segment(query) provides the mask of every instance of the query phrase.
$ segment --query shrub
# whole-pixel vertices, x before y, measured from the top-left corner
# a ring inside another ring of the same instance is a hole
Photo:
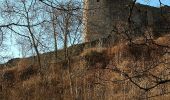
[[[7,70],[9,69],[5,70],[2,74],[2,81],[1,79],[2,86],[7,87],[13,87],[16,81],[15,72],[15,70]]]
[[[15,75],[13,71],[7,71],[2,75],[4,76],[2,76],[4,81],[11,82],[9,81],[14,81],[15,77]]]
[[[146,60],[160,59],[158,58],[162,56],[163,56],[165,52],[164,48],[162,47],[160,47],[156,45],[154,45],[150,43],[151,44],[146,45],[148,44],[140,45],[141,44],[137,45],[139,44],[130,45],[129,50],[130,54],[136,59],[134,60],[140,60],[144,58]]]
[[[140,45],[130,45],[129,51],[131,55],[136,59],[134,60],[138,60],[142,58],[142,55],[144,51],[144,47]]]
[[[105,52],[102,52],[92,51],[88,53],[85,55],[85,57],[86,63],[90,66],[94,66],[98,63],[100,63],[102,66],[102,68],[105,68],[107,63],[108,63],[109,60],[108,57]]]
[[[21,80],[25,80],[29,79],[32,75],[37,73],[37,69],[33,68],[33,66],[30,66],[28,67],[19,73],[19,76]]]

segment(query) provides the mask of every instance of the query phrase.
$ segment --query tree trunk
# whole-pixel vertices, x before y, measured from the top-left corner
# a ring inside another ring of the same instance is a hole
[[[28,12],[26,8],[26,5],[24,3],[24,9],[25,7],[27,21],[28,27],[27,27],[29,31],[29,33],[31,37],[33,43],[32,43],[35,51],[37,55],[38,64],[40,68],[40,74],[42,69],[41,67],[43,67],[41,65],[41,61],[40,56],[37,45],[35,41],[34,35],[31,29],[30,23],[29,16]]]
[[[55,59],[57,63],[58,50],[57,52],[58,48],[57,43],[57,38],[56,25],[56,18],[54,17],[56,17],[55,13],[55,9],[53,7],[52,9],[52,13],[51,17],[52,21],[53,33],[54,40],[55,54]]]

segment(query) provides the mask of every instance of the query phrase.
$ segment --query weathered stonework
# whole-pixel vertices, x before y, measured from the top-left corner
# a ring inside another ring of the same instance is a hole
[[[120,22],[127,23],[130,11],[129,9],[130,9],[129,5],[132,4],[132,0],[84,0],[84,7],[85,9],[84,14],[85,30],[84,35],[85,33],[85,38],[86,42],[92,41],[97,39],[107,37],[112,31],[114,26]],[[170,7],[166,7],[158,8],[140,4],[135,4],[131,19],[136,27],[142,28],[151,27],[155,35],[163,32],[170,32]],[[161,14],[162,11],[163,17]]]

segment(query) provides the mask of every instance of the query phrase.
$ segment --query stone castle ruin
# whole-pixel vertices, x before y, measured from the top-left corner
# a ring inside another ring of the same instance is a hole
[[[85,28],[85,33],[84,31],[86,42],[93,41],[97,39],[107,37],[112,31],[114,26],[121,22],[126,23],[128,23],[128,19],[130,12],[130,5],[132,5],[133,1],[134,0],[84,0],[85,2],[84,6],[85,10],[84,12]],[[151,27],[153,33],[156,34],[165,33],[170,32],[170,7],[166,6],[161,7],[159,8],[146,5],[144,5],[136,3],[132,12],[132,14],[131,19],[135,27],[139,27],[141,30],[145,30],[146,27]]]

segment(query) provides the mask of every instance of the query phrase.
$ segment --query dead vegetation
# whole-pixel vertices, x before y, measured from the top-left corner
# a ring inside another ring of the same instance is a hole
[[[97,100],[133,100],[139,100],[147,98],[154,100],[161,99],[166,100],[170,97],[168,93],[170,89],[169,87],[169,83],[161,84],[156,87],[152,88],[147,92],[144,87],[147,83],[146,89],[156,85],[155,84],[160,81],[153,77],[159,76],[164,79],[169,79],[168,72],[169,74],[169,69],[167,69],[169,64],[163,63],[159,63],[166,59],[169,63],[169,55],[164,56],[163,52],[167,50],[152,43],[144,44],[137,44],[119,43],[115,45],[108,48],[93,48],[85,49],[78,55],[71,58],[69,66],[63,69],[64,62],[57,62],[52,61],[48,63],[48,67],[44,68],[45,72],[43,77],[38,74],[38,67],[36,63],[30,63],[31,61],[24,59],[17,63],[15,67],[10,68],[6,68],[0,71],[1,73],[1,82],[0,87],[2,91],[2,98],[6,100],[20,100],[24,99],[43,100],[51,99],[60,100],[76,100],[74,99],[83,100],[90,100],[88,99]],[[163,43],[169,41],[168,39],[163,39],[166,37],[161,37],[154,41],[158,43]]]

